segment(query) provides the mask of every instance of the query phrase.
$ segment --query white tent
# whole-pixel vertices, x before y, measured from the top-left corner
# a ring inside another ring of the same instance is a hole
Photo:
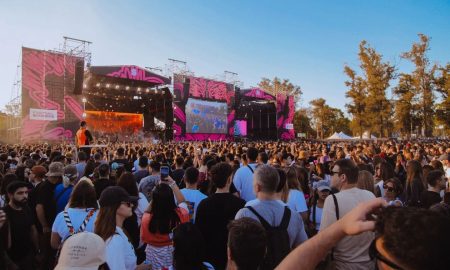
[[[370,135],[369,137],[369,131],[368,133],[367,131],[363,133],[362,138],[362,139],[367,140],[372,139],[370,140],[374,140],[378,138],[373,135]],[[354,139],[360,139],[360,137],[359,136],[355,136],[355,137],[352,138]]]
[[[351,137],[341,132],[339,133],[335,132],[334,134],[327,138],[327,140],[348,140],[352,139]]]

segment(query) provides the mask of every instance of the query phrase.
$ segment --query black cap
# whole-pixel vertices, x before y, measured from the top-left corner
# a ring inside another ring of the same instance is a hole
[[[122,202],[131,202],[135,203],[137,202],[139,198],[135,196],[130,196],[127,191],[123,188],[118,186],[110,186],[112,187],[107,187],[101,194],[99,200],[100,207],[110,206],[114,205],[119,204]]]

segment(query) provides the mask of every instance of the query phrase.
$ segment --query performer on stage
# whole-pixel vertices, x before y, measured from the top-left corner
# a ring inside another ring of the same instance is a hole
[[[78,130],[76,134],[75,139],[76,146],[77,146],[79,151],[82,151],[86,153],[89,159],[91,150],[89,147],[82,147],[88,145],[89,145],[92,140],[93,142],[93,138],[89,130],[87,130],[87,125],[86,121],[81,121],[79,130]]]

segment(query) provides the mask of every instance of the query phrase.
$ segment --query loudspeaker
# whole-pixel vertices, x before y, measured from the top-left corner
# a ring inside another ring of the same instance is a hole
[[[76,95],[81,95],[83,90],[84,71],[84,60],[78,60],[75,65],[75,74],[74,93]]]

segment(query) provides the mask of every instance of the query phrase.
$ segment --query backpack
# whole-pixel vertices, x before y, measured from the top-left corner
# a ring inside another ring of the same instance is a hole
[[[268,269],[273,269],[288,255],[291,250],[289,235],[287,231],[291,215],[290,209],[286,205],[284,208],[284,213],[280,225],[276,226],[272,226],[260,215],[250,206],[247,207],[257,217],[264,228],[267,234],[267,252],[262,264],[261,269],[265,270]]]
[[[94,214],[96,211],[96,209],[91,209],[86,216],[84,220],[77,231],[75,231],[67,211],[63,211],[63,213],[64,219],[69,230],[69,235],[64,239],[61,242],[58,248],[56,255],[55,266],[58,262],[59,256],[64,243],[67,239],[77,233],[84,232],[87,225],[90,219]]]

